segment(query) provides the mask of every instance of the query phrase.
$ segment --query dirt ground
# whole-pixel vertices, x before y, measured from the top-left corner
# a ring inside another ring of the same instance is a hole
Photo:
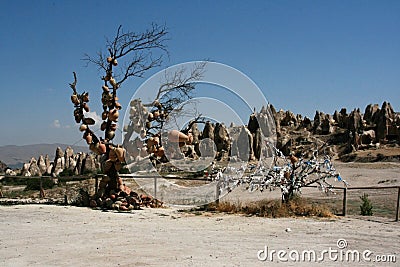
[[[394,222],[394,215],[386,217],[364,217],[354,214],[348,216],[325,219],[315,218],[291,218],[275,219],[216,213],[181,212],[176,208],[150,209],[137,210],[130,213],[107,212],[69,206],[39,205],[16,205],[12,206],[0,206],[0,266],[241,266],[268,266],[272,265],[285,266],[337,266],[341,265],[354,266],[397,266],[400,259],[400,222]],[[400,163],[337,163],[336,167],[351,186],[400,185]],[[244,202],[278,194],[280,192],[248,193],[242,187],[226,197],[226,201]],[[345,255],[349,251],[356,251],[362,254],[366,249],[372,252],[365,258],[361,257],[360,262],[346,261],[345,257],[336,259],[321,252],[325,250],[337,250]],[[311,250],[315,251],[317,256],[324,256],[320,263],[303,260],[296,261],[295,252],[301,253]],[[257,256],[263,257],[266,245],[270,254],[272,250],[287,252],[280,260],[275,253],[264,261],[259,260]],[[309,188],[303,194],[317,199],[324,198],[323,194],[315,189]],[[346,239],[347,247],[340,250],[337,245],[338,239]],[[381,198],[396,198],[396,192],[391,192],[389,196],[380,194]],[[392,262],[381,263],[378,259],[385,259]]]

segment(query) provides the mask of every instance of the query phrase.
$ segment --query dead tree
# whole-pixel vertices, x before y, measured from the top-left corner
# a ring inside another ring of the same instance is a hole
[[[113,143],[119,117],[119,111],[122,107],[118,100],[117,93],[119,88],[121,88],[124,82],[133,77],[143,77],[146,71],[161,65],[163,57],[167,52],[165,41],[166,43],[168,33],[166,27],[153,24],[149,29],[141,33],[137,33],[130,31],[124,32],[121,25],[118,28],[115,36],[112,40],[106,39],[106,52],[99,51],[96,57],[92,57],[86,54],[84,60],[89,64],[94,64],[104,75],[100,78],[103,82],[102,87],[103,92],[101,101],[103,106],[101,131],[104,131],[104,137],[99,137],[89,128],[96,123],[93,118],[86,117],[84,111],[89,112],[89,94],[86,92],[78,93],[77,88],[77,76],[74,71],[74,81],[70,85],[73,91],[71,98],[75,108],[74,113],[75,121],[81,124],[79,128],[83,133],[83,137],[89,146],[90,150],[99,155],[102,155],[102,171],[106,176],[100,183],[100,193],[108,193],[113,190],[116,191],[123,190],[123,185],[118,173],[125,161],[125,149],[120,145]]]
[[[159,159],[164,162],[167,161],[164,154],[164,149],[161,138],[161,134],[166,123],[171,121],[182,115],[185,111],[184,106],[192,99],[196,81],[200,81],[204,74],[206,61],[195,64],[193,68],[189,70],[183,67],[177,70],[171,71],[166,70],[164,74],[164,81],[158,89],[154,100],[150,103],[142,103],[140,99],[136,99],[131,102],[130,121],[124,130],[126,133],[124,137],[124,147],[131,147],[132,154],[137,155],[138,151],[137,144],[131,140],[133,134],[138,133],[145,145],[145,149],[152,158]],[[182,136],[183,139],[188,138],[189,130],[187,127],[175,133]],[[195,115],[191,123],[199,122],[203,122],[201,115]]]

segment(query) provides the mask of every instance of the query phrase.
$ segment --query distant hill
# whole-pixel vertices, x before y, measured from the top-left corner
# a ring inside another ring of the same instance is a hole
[[[51,161],[53,160],[55,155],[56,149],[57,147],[61,147],[63,150],[70,145],[66,144],[61,144],[58,143],[54,144],[42,144],[26,145],[18,146],[14,145],[0,146],[0,160],[6,164],[11,168],[20,168],[23,164],[28,162],[33,157],[37,158],[41,155],[49,155]],[[80,146],[71,146],[75,152],[89,152],[88,147]]]

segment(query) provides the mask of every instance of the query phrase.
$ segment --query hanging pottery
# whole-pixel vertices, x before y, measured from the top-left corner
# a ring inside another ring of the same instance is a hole
[[[158,157],[160,157],[164,156],[165,152],[163,147],[160,147],[155,151],[155,155]]]
[[[92,142],[93,140],[93,137],[91,133],[87,133],[85,137],[84,135],[84,138],[86,141],[89,146]]]
[[[89,112],[90,111],[89,107],[87,103],[85,103],[84,102],[83,107],[86,112]]]
[[[149,147],[157,144],[157,142],[156,142],[154,137],[150,137],[147,141],[147,144]]]
[[[125,162],[125,157],[126,151],[123,147],[119,146],[117,146],[114,150],[116,154],[119,161],[121,162]]]
[[[115,67],[116,65],[117,67],[118,63],[117,59],[114,59],[112,63]]]
[[[84,118],[83,121],[84,124],[90,125],[94,125],[95,124],[95,120],[91,118]]]
[[[113,87],[114,88],[118,87],[117,86],[117,83],[115,79],[112,77],[111,77],[109,81],[110,83]]]
[[[85,124],[81,124],[83,125],[80,125],[79,130],[82,132],[86,131],[88,128],[89,127]]]
[[[88,94],[87,92],[83,94],[82,99],[84,102],[89,102],[89,92]]]
[[[116,121],[114,122],[118,121],[119,113],[117,109],[113,109],[109,112],[108,117],[111,121]]]
[[[157,107],[158,108],[162,107],[161,106],[160,102],[158,101],[160,100],[156,100],[153,102],[153,106]]]
[[[149,145],[148,143],[147,147],[147,151],[149,154],[155,152],[156,150],[156,146],[154,145]]]
[[[107,131],[106,133],[106,137],[108,140],[112,140],[115,136],[115,131],[109,130],[111,131]]]
[[[110,63],[114,60],[113,59],[110,55],[108,58],[107,56],[107,62]]]
[[[122,109],[122,105],[118,102],[115,102],[115,107],[116,109],[121,110]]]
[[[100,154],[99,149],[99,147],[100,143],[98,142],[96,143],[92,143],[89,145],[89,149],[96,154]]]
[[[105,76],[102,78],[106,81],[109,81],[111,79],[111,75],[108,73],[107,72],[106,76]]]
[[[108,159],[113,162],[115,162],[117,159],[117,155],[115,151],[115,148],[112,148],[111,150],[110,148],[109,155]]]
[[[73,104],[78,105],[80,104],[80,99],[79,101],[78,95],[74,94],[72,95],[71,96],[71,101]]]
[[[100,130],[103,131],[105,130],[107,126],[107,122],[105,121],[103,121],[100,127]]]
[[[155,136],[154,139],[155,144],[158,146],[160,143],[160,137],[159,136]]]
[[[99,144],[98,146],[98,150],[100,153],[101,154],[105,154],[107,149],[105,144],[102,142],[97,143]]]
[[[105,112],[102,112],[102,120],[106,120],[108,116],[108,112],[107,111],[103,111]]]
[[[76,123],[80,123],[82,119],[82,116],[80,115],[76,115],[78,116],[74,116],[75,118]]]
[[[175,143],[179,142],[179,143],[183,142],[187,142],[189,141],[189,137],[185,134],[177,130],[173,130],[168,133],[168,140],[171,142],[175,142]]]
[[[105,85],[103,85],[102,88],[104,92],[108,93],[109,91],[109,87]]]

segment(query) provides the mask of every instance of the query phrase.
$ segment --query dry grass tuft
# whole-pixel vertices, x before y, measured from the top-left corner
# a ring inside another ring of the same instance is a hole
[[[283,203],[279,200],[263,200],[250,203],[245,205],[239,202],[235,203],[227,202],[213,203],[208,205],[207,210],[209,211],[213,211],[231,213],[237,213],[241,214],[275,218],[296,216],[319,217],[334,217],[333,213],[325,205],[315,204],[311,204],[305,199],[297,196],[287,203]]]

